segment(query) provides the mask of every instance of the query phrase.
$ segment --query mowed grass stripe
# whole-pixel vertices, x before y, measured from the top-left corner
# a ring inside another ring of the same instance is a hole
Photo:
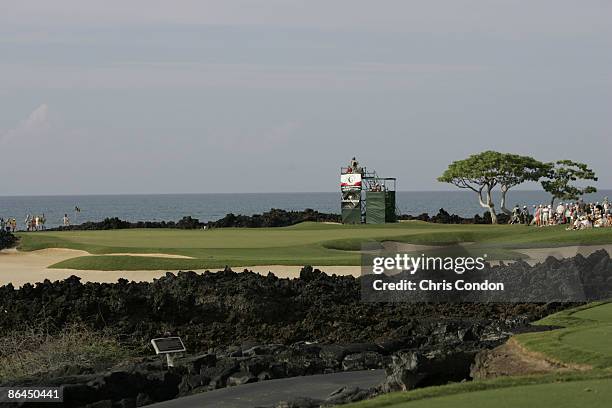
[[[305,223],[285,228],[233,228],[210,230],[140,229],[97,231],[76,231],[20,233],[20,249],[25,251],[49,248],[66,248],[83,250],[96,255],[119,253],[153,254],[158,253],[188,256],[197,259],[188,261],[178,259],[166,260],[150,257],[133,258],[113,256],[101,257],[82,257],[68,260],[53,266],[72,269],[115,270],[200,269],[231,265],[254,265],[273,264],[296,265],[312,264],[317,265],[359,265],[360,259],[357,253],[365,242],[393,241],[425,245],[444,245],[468,242],[466,254],[481,255],[486,252],[490,259],[517,259],[523,256],[511,249],[523,247],[551,247],[563,244],[584,245],[612,243],[612,229],[584,231],[566,231],[563,227],[533,228],[517,225],[448,225],[419,222],[407,222],[385,225],[345,225],[314,223]]]

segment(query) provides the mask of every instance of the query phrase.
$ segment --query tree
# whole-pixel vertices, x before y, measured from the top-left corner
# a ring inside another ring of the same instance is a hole
[[[541,183],[544,190],[551,194],[551,207],[556,199],[567,200],[576,200],[583,194],[593,193],[597,191],[596,187],[592,186],[578,187],[571,183],[580,180],[588,180],[597,181],[598,179],[593,170],[589,168],[586,164],[567,160],[561,160],[554,163],[547,163],[548,168],[546,176],[547,180],[543,180]]]
[[[479,204],[484,208],[488,209],[491,216],[492,223],[497,225],[497,217],[492,196],[492,190],[499,184],[499,170],[502,165],[504,154],[493,151],[486,151],[481,153],[469,156],[467,159],[456,161],[450,164],[445,172],[436,180],[452,184],[459,188],[473,190],[477,195]],[[483,192],[485,196],[483,199]]]
[[[511,215],[511,211],[506,208],[506,198],[508,190],[513,187],[528,181],[537,181],[546,175],[550,169],[549,165],[541,162],[531,157],[512,154],[501,154],[501,159],[499,165],[497,179],[499,183],[501,192],[501,197],[500,208],[506,215]]]

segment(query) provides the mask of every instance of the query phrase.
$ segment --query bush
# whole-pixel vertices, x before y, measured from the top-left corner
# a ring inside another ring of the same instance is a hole
[[[56,334],[49,334],[42,325],[3,334],[0,338],[0,383],[5,381],[34,376],[51,372],[69,371],[75,368],[78,372],[108,368],[127,356],[127,350],[122,348],[115,337],[100,331],[95,331],[82,324],[68,324],[64,329]]]
[[[9,248],[15,246],[17,242],[17,238],[12,234],[11,233],[6,231],[0,230],[0,250],[7,248]]]

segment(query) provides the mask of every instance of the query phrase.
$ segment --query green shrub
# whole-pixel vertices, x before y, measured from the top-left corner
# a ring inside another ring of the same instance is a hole
[[[9,232],[2,230],[0,230],[0,250],[7,248],[9,248],[15,246],[17,242],[17,238],[12,234]]]

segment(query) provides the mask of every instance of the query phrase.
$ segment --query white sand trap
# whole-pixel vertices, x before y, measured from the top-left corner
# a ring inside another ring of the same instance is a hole
[[[68,269],[48,269],[50,265],[72,258],[80,256],[91,256],[87,251],[60,248],[51,248],[35,251],[23,252],[12,249],[0,251],[0,285],[11,283],[17,287],[21,286],[26,283],[35,283],[48,279],[52,281],[64,279],[72,275],[80,276],[84,282],[115,282],[120,278],[137,281],[151,281],[164,275],[168,270],[116,271],[84,271]],[[574,256],[579,253],[585,256],[603,248],[612,254],[612,244],[607,245],[573,246],[550,248],[516,249],[530,258],[525,261],[531,264],[542,262],[550,255],[559,259]],[[238,272],[247,269],[264,275],[270,272],[281,278],[293,278],[298,277],[302,266],[272,265],[263,265],[259,266],[232,266],[233,270]],[[361,276],[361,266],[322,266],[315,266],[328,274]],[[402,244],[397,249],[406,252],[416,252],[425,251],[436,247],[424,245]],[[146,256],[152,257],[189,258],[185,256],[166,254],[156,254],[117,253],[109,255]],[[209,268],[214,271],[222,268]],[[195,272],[203,272],[202,269]]]
[[[82,256],[95,256],[85,251],[59,248],[50,248],[41,250],[24,252],[11,249],[0,251],[0,285],[11,283],[17,288],[27,283],[43,282],[46,278],[52,281],[65,279],[73,275],[81,277],[83,282],[102,282],[111,283],[115,282],[120,278],[137,281],[149,281],[164,276],[168,270],[116,271],[87,271],[68,269],[48,269],[50,265],[72,258]],[[299,277],[301,266],[266,265],[260,266],[232,267],[234,271],[241,271],[245,268],[264,275],[271,271],[280,278],[290,278]],[[360,266],[320,266],[319,268],[329,274],[360,276]],[[157,254],[114,253],[109,255],[121,255],[178,258],[190,258],[178,255]],[[214,271],[223,268],[209,268]],[[196,272],[204,272],[204,270],[196,270]],[[170,271],[175,273],[179,271]]]
[[[612,256],[612,244],[608,244],[606,245],[580,245],[546,248],[515,249],[515,251],[525,254],[530,258],[525,260],[525,261],[532,265],[536,263],[540,263],[546,260],[550,256],[558,259],[575,257],[578,253],[585,257],[599,250],[604,249]]]
[[[188,256],[172,254],[156,253],[110,253],[106,254],[101,254],[107,256],[127,256],[148,257],[167,258],[174,259],[195,259],[195,258]],[[92,254],[87,254],[90,255]]]
[[[262,265],[260,266],[249,266],[231,267],[234,272],[241,272],[246,269],[256,272],[262,275],[266,275],[269,271],[280,278],[295,278],[299,277],[302,266],[272,265]],[[313,266],[314,269],[319,269],[329,275],[335,274],[338,275],[351,275],[356,277],[361,275],[361,266]]]
[[[443,248],[446,246],[440,246],[428,245],[405,243],[393,241],[382,241],[381,245],[385,251],[411,254],[424,252],[437,249]]]
[[[17,287],[27,283],[35,283],[48,279],[52,281],[64,279],[72,275],[80,276],[83,281],[106,282],[115,282],[120,278],[138,281],[149,281],[164,275],[167,271],[83,271],[68,269],[48,269],[50,265],[72,258],[82,256],[92,256],[87,251],[59,248],[50,248],[41,250],[24,252],[11,249],[0,251],[0,285],[11,283]],[[115,255],[147,256],[154,257],[183,257],[179,255],[159,254],[108,254]]]

